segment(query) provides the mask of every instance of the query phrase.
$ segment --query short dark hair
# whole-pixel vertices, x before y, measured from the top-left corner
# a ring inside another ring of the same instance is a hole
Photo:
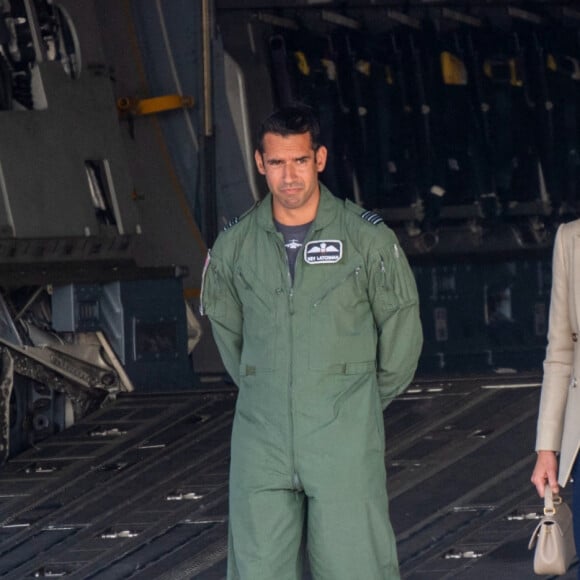
[[[295,135],[309,133],[311,137],[312,146],[315,152],[320,146],[320,125],[316,114],[311,107],[300,103],[286,106],[279,109],[274,112],[262,122],[259,128],[257,136],[257,148],[262,154],[264,150],[263,140],[266,133],[271,133],[282,136]]]

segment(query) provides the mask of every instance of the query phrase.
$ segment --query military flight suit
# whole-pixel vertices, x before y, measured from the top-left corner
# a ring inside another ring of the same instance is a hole
[[[202,308],[211,320],[213,332],[225,366],[239,388],[232,438],[230,482],[230,535],[228,567],[228,580],[301,580],[301,563],[297,555],[304,540],[315,580],[395,580],[399,578],[395,539],[389,520],[384,457],[383,408],[408,385],[414,375],[423,340],[414,277],[392,231],[378,217],[347,201],[337,200],[323,185],[317,215],[305,240],[302,256],[297,256],[294,282],[290,279],[283,237],[274,227],[270,194],[217,239],[206,264],[202,292]]]

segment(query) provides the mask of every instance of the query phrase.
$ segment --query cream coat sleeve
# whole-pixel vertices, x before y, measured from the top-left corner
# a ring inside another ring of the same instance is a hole
[[[537,429],[536,450],[548,450],[559,451],[561,446],[568,389],[572,374],[574,354],[574,345],[570,320],[569,299],[571,268],[569,262],[567,249],[570,243],[567,237],[568,231],[565,224],[558,229],[555,241],[553,256],[553,273],[549,320],[548,343],[544,365],[544,373]]]

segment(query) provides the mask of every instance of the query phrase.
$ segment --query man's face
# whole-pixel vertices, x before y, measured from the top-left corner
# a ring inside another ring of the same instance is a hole
[[[273,196],[273,214],[277,220],[288,225],[306,223],[314,219],[318,205],[320,194],[318,175],[325,167],[327,155],[327,149],[321,145],[315,153],[312,147],[311,137],[309,133],[285,136],[271,133],[267,133],[264,137],[263,142],[264,152],[255,151],[255,159],[258,170],[266,179],[269,188]]]

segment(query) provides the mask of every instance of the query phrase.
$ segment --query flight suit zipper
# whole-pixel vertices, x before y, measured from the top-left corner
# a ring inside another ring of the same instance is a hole
[[[295,482],[299,480],[296,470],[294,438],[294,404],[292,391],[293,389],[293,328],[294,302],[294,294],[293,281],[290,272],[288,257],[280,235],[276,235],[278,249],[282,256],[285,267],[288,285],[288,289],[289,335],[289,346],[288,359],[289,361],[287,394],[288,398],[288,422],[290,455],[291,459],[290,488],[295,490]]]
[[[294,438],[294,409],[293,386],[293,345],[294,335],[293,331],[294,299],[294,295],[293,282],[290,280],[291,285],[289,291],[289,312],[290,316],[289,333],[290,346],[289,359],[289,383],[288,388],[289,410],[289,430],[291,450],[292,466],[292,488],[296,490],[295,482],[299,479],[296,470],[296,464]],[[289,277],[290,279],[290,273],[288,273]]]

